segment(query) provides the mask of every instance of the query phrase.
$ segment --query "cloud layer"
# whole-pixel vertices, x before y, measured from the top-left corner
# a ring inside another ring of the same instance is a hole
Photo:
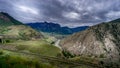
[[[115,19],[120,18],[120,0],[0,0],[0,11],[3,11],[7,12],[15,18],[25,23],[31,22],[46,21],[58,23],[64,26],[68,26],[72,27],[79,26],[88,25],[92,25],[97,24],[101,22],[108,21]]]

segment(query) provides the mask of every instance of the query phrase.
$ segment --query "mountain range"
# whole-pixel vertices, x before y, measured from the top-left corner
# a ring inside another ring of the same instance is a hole
[[[72,34],[77,32],[82,31],[88,28],[90,26],[84,26],[72,28],[66,27],[68,26],[64,27],[60,26],[60,24],[55,23],[53,23],[49,22],[51,23],[45,22],[38,22],[36,23],[29,23],[26,25],[30,26],[35,29],[39,31],[51,33],[62,34]]]
[[[27,67],[31,67],[30,66],[35,64],[34,68],[39,68],[35,66],[38,65],[36,66],[42,65],[47,67],[44,68],[52,68],[54,67],[49,67],[49,65],[52,66],[52,65],[56,68],[71,68],[71,64],[73,65],[72,68],[76,68],[76,67],[76,65],[81,65],[77,67],[78,68],[84,67],[87,68],[93,68],[97,65],[98,66],[103,66],[106,68],[119,68],[120,66],[120,18],[109,22],[106,22],[89,27],[90,26],[75,27],[77,28],[62,27],[58,24],[54,23],[43,22],[33,23],[24,24],[21,22],[16,20],[8,14],[3,12],[0,12],[0,48],[3,50],[0,50],[0,66],[6,64],[6,66],[12,66],[8,68],[14,68],[12,67],[18,68],[19,66],[23,66],[23,68],[25,68],[27,62]],[[54,38],[53,36],[49,38],[45,38],[45,34],[41,34],[41,30],[43,32],[63,34],[72,34],[62,39],[58,40],[57,43],[54,41],[51,42],[53,43],[50,43],[52,38]],[[25,52],[22,54],[24,54],[24,58],[23,58],[19,52]],[[29,53],[32,54],[32,55],[27,56],[25,53]],[[33,54],[33,53],[38,55],[34,55],[35,61],[33,61]],[[37,57],[38,58],[39,56],[40,61],[35,62],[37,61],[35,60],[39,60],[35,58]],[[57,47],[55,46],[59,46],[61,49],[61,50]],[[15,55],[19,56],[21,58],[16,57]],[[27,57],[29,57],[29,59],[24,59]]]

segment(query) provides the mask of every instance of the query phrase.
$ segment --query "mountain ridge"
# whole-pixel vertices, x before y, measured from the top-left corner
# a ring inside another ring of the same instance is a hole
[[[74,28],[70,28],[66,26],[63,27],[56,23],[49,22],[51,23],[45,22],[38,22],[36,23],[27,23],[28,26],[30,26],[35,29],[39,31],[51,33],[65,34],[72,34],[76,32],[82,31],[88,28],[90,26],[83,26]]]
[[[23,23],[18,21],[12,17],[7,13],[3,12],[0,12],[0,25],[3,26],[18,25],[23,25]]]

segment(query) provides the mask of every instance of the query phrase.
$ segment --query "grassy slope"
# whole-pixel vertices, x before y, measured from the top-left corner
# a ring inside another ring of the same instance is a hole
[[[19,50],[24,50],[29,51],[33,53],[36,53],[47,56],[56,56],[61,53],[61,50],[58,48],[48,43],[44,40],[30,40],[28,41],[17,41],[12,43],[8,43],[10,47],[10,45],[12,45],[17,46],[15,47]]]
[[[35,39],[35,37],[42,38],[43,37],[42,34],[27,26],[21,25],[12,25],[14,26],[9,26],[5,27],[4,25],[4,27],[0,27],[0,34],[4,35],[9,36],[20,38],[25,39],[29,39],[34,37]]]
[[[13,25],[13,23],[4,21],[5,20],[0,19],[0,26],[6,26]]]
[[[88,65],[83,64],[83,65],[79,63],[82,63],[82,60],[81,62],[77,62],[73,60],[70,61],[70,60],[60,58],[48,57],[40,56],[29,54],[24,53],[22,52],[23,53],[19,52],[15,51],[16,52],[12,51],[4,50],[0,50],[0,62],[1,60],[0,65],[1,68],[98,68],[99,67],[95,67],[93,66],[91,67],[91,65],[89,67],[89,63]]]
[[[17,37],[19,39],[17,40],[22,40],[20,41],[15,40],[12,42],[7,44],[15,45],[17,49],[22,50],[27,50],[31,52],[43,54],[42,55],[54,56],[58,56],[56,55],[58,54],[62,51],[60,49],[52,45],[42,38],[41,39],[42,35],[31,28],[26,26],[20,25],[18,26],[10,26],[6,28],[1,29],[3,28],[1,28],[0,33],[7,36],[13,37]],[[32,36],[34,38],[35,37],[39,38],[37,40],[33,39],[35,40],[31,40]],[[40,34],[40,38],[39,36]],[[9,40],[11,40],[10,38]]]
[[[4,50],[1,50],[0,53],[0,68],[56,68],[50,64],[46,62],[42,62],[42,59],[32,56],[29,55],[25,55],[21,54],[8,51]]]

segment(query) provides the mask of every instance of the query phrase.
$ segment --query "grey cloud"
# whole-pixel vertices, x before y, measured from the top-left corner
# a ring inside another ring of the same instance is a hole
[[[68,26],[72,27],[84,25],[92,25],[97,24],[102,22],[111,20],[116,19],[120,17],[120,0],[0,0],[0,11],[4,11],[7,12],[15,18],[25,23],[30,22],[44,21],[48,21],[58,23],[64,26]],[[19,7],[19,6],[24,6],[20,8]],[[29,12],[26,12],[27,11]]]

